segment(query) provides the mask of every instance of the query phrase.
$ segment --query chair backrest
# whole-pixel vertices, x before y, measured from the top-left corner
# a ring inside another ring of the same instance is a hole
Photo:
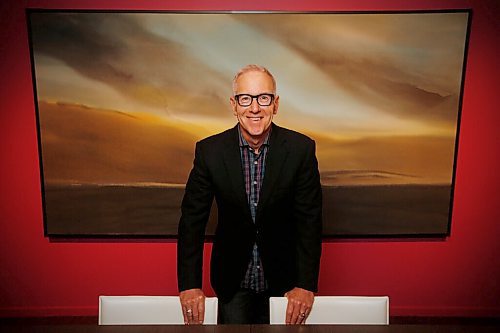
[[[385,325],[389,324],[389,298],[385,296],[381,297],[338,296],[315,296],[314,303],[311,312],[306,320],[306,324],[343,324],[347,325],[352,324],[381,325]],[[285,324],[287,302],[287,298],[283,297],[270,297],[270,324]]]
[[[154,325],[177,324],[184,324],[184,321],[179,298],[178,296],[99,296],[99,325]],[[204,324],[217,324],[217,315],[218,301],[216,297],[207,297],[205,300],[205,313]]]

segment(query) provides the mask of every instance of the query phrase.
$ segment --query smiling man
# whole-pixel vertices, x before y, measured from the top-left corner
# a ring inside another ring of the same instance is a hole
[[[194,164],[186,186],[178,232],[178,280],[181,304],[186,324],[199,324],[203,322],[205,296],[202,290],[202,267],[205,229],[214,197],[218,210],[218,221],[211,255],[211,283],[219,300],[219,324],[269,324],[269,296],[284,296],[288,298],[286,324],[303,324],[312,307],[317,286],[321,251],[322,195],[314,141],[304,135],[278,126],[273,123],[273,117],[277,114],[279,105],[275,79],[266,68],[256,65],[247,65],[238,72],[233,81],[233,95],[230,100],[234,114],[239,122],[235,127],[196,143]]]

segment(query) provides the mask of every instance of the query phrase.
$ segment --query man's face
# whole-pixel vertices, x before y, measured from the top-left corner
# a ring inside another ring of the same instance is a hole
[[[262,95],[259,99],[250,97],[251,101],[248,97],[241,96],[239,104],[234,96],[230,98],[234,114],[237,118],[241,128],[243,137],[248,141],[259,141],[265,138],[270,128],[273,117],[278,112],[279,96],[274,96],[274,88],[272,80],[266,73],[255,71],[251,71],[242,74],[236,81],[236,87],[235,96],[245,94],[252,96]],[[268,96],[260,94],[268,94],[272,95],[269,106],[264,106],[269,103]],[[241,106],[240,104],[246,105],[245,101],[250,101],[249,106]]]

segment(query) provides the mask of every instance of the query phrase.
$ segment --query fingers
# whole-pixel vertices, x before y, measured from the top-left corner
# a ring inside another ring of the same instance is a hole
[[[288,299],[286,314],[286,324],[305,324],[307,318],[311,310],[314,299],[314,293],[299,288],[295,288],[286,294],[285,294]]]
[[[305,324],[309,311],[308,311],[306,306],[298,304],[296,305],[295,305],[291,316],[290,323],[291,324]]]
[[[297,322],[297,324],[305,324],[307,318],[309,314],[310,310],[308,310],[308,308],[304,306],[301,306],[298,317]]]
[[[198,289],[192,289],[180,293],[180,298],[183,315],[184,319],[184,323],[188,325],[198,324],[202,324],[204,320],[205,304],[205,297],[202,291]]]
[[[196,298],[189,302],[183,306],[183,312],[185,324],[191,325],[194,324],[202,324],[204,319],[204,299]]]
[[[285,323],[287,324],[291,324],[292,320],[293,310],[294,312],[294,307],[289,300],[287,304],[286,314]]]
[[[304,324],[308,315],[310,311],[310,307],[299,301],[293,299],[289,299],[286,312],[286,324]]]
[[[191,308],[192,312],[190,312],[192,315],[191,319],[189,323],[190,324],[200,324],[200,303],[202,303],[198,301],[193,303]]]
[[[204,322],[205,306],[205,300],[203,297],[203,300],[199,302],[198,303],[198,323],[201,324]]]
[[[189,324],[192,320],[192,309],[187,307],[188,306],[184,306],[182,307],[183,311],[184,323],[187,324]]]
[[[294,302],[294,304],[291,317],[291,324],[299,324],[300,322],[300,307],[301,309],[300,303],[299,305],[297,301]]]

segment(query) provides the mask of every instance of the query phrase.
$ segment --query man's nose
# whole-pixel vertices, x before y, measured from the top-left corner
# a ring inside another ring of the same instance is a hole
[[[251,112],[254,112],[255,113],[260,111],[260,105],[258,103],[256,98],[253,98],[250,107]]]

